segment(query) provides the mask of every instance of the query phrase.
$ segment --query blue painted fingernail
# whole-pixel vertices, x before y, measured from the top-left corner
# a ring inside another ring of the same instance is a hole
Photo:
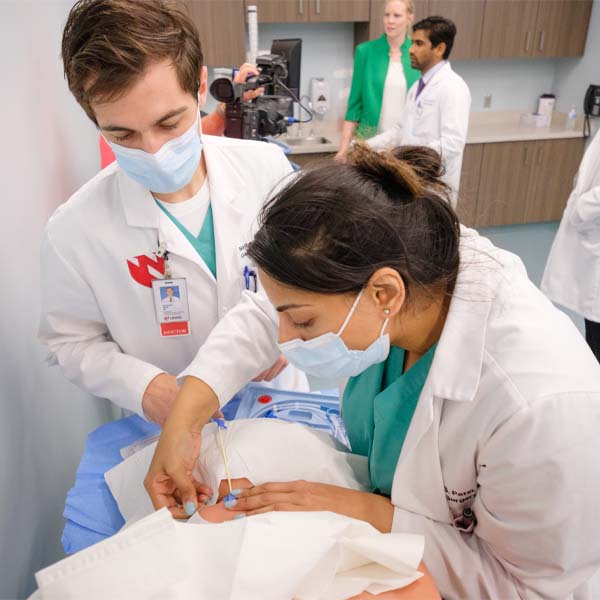
[[[193,502],[189,501],[184,504],[184,509],[186,513],[188,516],[192,516],[196,511],[197,507],[196,506]]]
[[[241,519],[246,517],[245,513],[240,513],[234,516],[234,520],[236,520]]]
[[[224,506],[229,509],[230,508],[234,508],[237,503],[237,499],[233,498],[234,499],[229,498],[224,501]]]
[[[240,489],[234,489],[229,493],[234,496],[239,496],[242,492],[244,490]]]

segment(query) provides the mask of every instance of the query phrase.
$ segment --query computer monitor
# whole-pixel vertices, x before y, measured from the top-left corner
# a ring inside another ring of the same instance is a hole
[[[301,52],[302,48],[302,40],[298,38],[292,39],[283,39],[273,40],[271,48],[271,54],[275,54],[283,57],[287,61],[288,77],[282,81],[299,99],[300,95]],[[276,89],[280,86],[275,86],[274,95],[286,95],[289,93],[283,88]]]

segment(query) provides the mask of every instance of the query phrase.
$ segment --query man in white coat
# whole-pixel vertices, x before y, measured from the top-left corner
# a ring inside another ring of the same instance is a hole
[[[275,145],[201,135],[199,113],[207,94],[207,75],[197,31],[188,16],[163,0],[81,0],[72,8],[63,34],[62,57],[70,90],[114,150],[117,161],[99,173],[54,213],[48,224],[42,250],[43,303],[40,336],[48,348],[50,361],[60,366],[66,377],[87,391],[163,425],[170,412],[179,388],[175,377],[188,366],[219,320],[239,301],[245,289],[244,273],[253,270],[245,256],[245,244],[250,240],[256,216],[270,190],[291,171],[289,162]],[[252,316],[246,315],[247,326],[232,334],[229,347],[200,359],[206,384],[222,405],[254,376],[272,380],[286,365],[275,350],[276,315],[259,311],[260,326],[254,328]],[[178,287],[181,319],[162,309],[160,287]],[[252,355],[250,366],[222,377],[215,365],[234,356]],[[280,387],[306,390],[306,378],[292,367],[276,378]],[[262,346],[253,340],[269,335],[274,343]],[[247,314],[257,310],[255,302],[247,303]],[[252,287],[252,296],[263,294]]]
[[[596,134],[585,153],[578,172],[574,188],[569,198],[547,262],[541,285],[542,289],[550,299],[584,317],[586,340],[600,363],[600,134]]]
[[[421,71],[422,76],[409,90],[401,121],[396,126],[369,139],[367,143],[375,149],[384,149],[404,145],[428,146],[437,151],[442,157],[446,172],[444,180],[452,189],[451,202],[456,207],[464,148],[467,135],[471,97],[469,89],[463,78],[453,71],[448,61],[456,33],[456,27],[452,21],[442,17],[432,16],[420,21],[413,26],[413,42],[409,51],[412,66]]]

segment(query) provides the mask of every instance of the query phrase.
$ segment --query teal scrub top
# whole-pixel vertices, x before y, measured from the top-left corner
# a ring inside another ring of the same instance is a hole
[[[388,358],[383,362],[372,366],[362,373],[349,379],[343,398],[342,416],[353,453],[368,457],[369,471],[374,490],[391,497],[392,485],[398,459],[422,390],[431,366],[437,344],[434,344],[407,372],[402,373],[405,353],[402,348],[391,346]]]
[[[203,225],[197,237],[191,234],[191,232],[180,223],[178,219],[171,214],[171,213],[157,201],[157,204],[187,239],[194,248],[216,279],[216,253],[212,206],[213,205],[209,204]]]

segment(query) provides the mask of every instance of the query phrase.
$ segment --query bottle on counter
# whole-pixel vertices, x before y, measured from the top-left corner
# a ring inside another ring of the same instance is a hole
[[[566,129],[572,130],[575,129],[575,126],[577,118],[577,113],[576,108],[573,104],[570,109],[567,116],[566,123]]]

